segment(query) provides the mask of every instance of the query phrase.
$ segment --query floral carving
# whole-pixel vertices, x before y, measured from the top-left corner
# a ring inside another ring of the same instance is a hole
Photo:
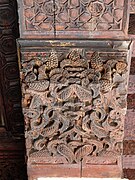
[[[43,7],[43,9],[47,15],[52,16],[50,15],[54,16],[54,12],[56,14],[57,13],[59,8],[58,7],[56,3],[53,2],[55,1],[49,1],[44,3],[42,9]]]
[[[96,16],[94,17],[102,15],[105,9],[105,5],[104,7],[103,3],[96,1],[92,2],[91,1],[88,7],[89,12],[93,15],[91,16]]]
[[[28,155],[31,160],[36,157],[38,162],[39,161],[46,163],[77,163],[81,162],[90,163],[95,156],[95,163],[108,164],[117,164],[117,157],[122,153],[123,127],[123,118],[125,115],[125,103],[126,95],[124,95],[126,82],[124,78],[127,72],[127,66],[126,57],[115,57],[115,54],[109,57],[103,57],[102,53],[96,52],[87,52],[83,49],[72,49],[67,52],[59,52],[53,50],[38,58],[32,58],[28,61],[22,64],[22,69],[23,99],[24,113],[26,124],[26,146],[29,147],[27,150]],[[112,156],[104,162],[99,158]]]

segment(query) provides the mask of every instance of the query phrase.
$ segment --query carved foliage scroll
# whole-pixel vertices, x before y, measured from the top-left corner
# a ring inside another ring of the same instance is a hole
[[[77,163],[81,162],[91,164],[117,164],[117,158],[122,154],[123,127],[123,123],[126,110],[126,88],[127,68],[126,55],[119,53],[111,53],[93,52],[88,50],[75,48],[73,49],[60,51],[53,49],[47,52],[35,53],[29,53],[25,52],[23,55],[24,60],[22,64],[22,70],[21,74],[23,97],[23,108],[26,126],[26,144],[28,157],[32,162],[57,163]],[[105,161],[103,160],[105,156]]]

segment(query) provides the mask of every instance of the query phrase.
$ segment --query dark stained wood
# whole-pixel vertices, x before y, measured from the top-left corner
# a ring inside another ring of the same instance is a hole
[[[132,56],[131,61],[130,74],[131,75],[135,75],[135,57],[133,57]]]
[[[25,157],[24,159],[25,154],[24,135],[24,127],[23,116],[21,106],[21,92],[19,76],[18,60],[17,55],[16,40],[19,36],[18,24],[17,9],[17,4],[15,0],[0,0],[0,110],[4,120],[4,123],[0,124],[0,180],[23,180],[27,179],[26,170]]]
[[[129,20],[129,24],[128,33],[132,35],[135,35],[135,25],[134,27],[135,23],[135,14],[130,14]]]
[[[3,101],[3,97],[1,92],[1,88],[0,91],[0,127],[4,127],[5,125],[5,113]]]

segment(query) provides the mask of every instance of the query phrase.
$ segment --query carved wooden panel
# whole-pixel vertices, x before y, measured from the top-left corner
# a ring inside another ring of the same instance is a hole
[[[60,8],[59,12],[57,9],[55,18],[56,26],[56,36],[60,37],[65,35],[70,37],[77,36],[84,36],[84,35],[88,37],[98,36],[103,37],[107,36],[110,32],[117,31],[124,31],[123,26],[124,24],[124,29],[126,26],[123,14],[124,9],[126,6],[126,1],[110,0],[101,1],[99,0],[92,1],[88,0],[76,0],[62,1],[56,0],[56,6],[60,7]],[[116,36],[116,34],[112,34],[112,36]],[[78,35],[78,32],[75,31],[80,31]],[[106,35],[104,34],[107,33]]]
[[[16,40],[19,36],[18,29],[17,6],[16,0],[0,0],[0,180],[7,180],[14,179],[23,180],[27,179],[26,173],[26,169],[24,168],[22,174],[24,175],[20,175],[23,166],[25,168],[25,163],[24,156],[25,152],[24,139],[24,127],[23,116],[21,106],[21,95],[18,63],[16,43]],[[18,167],[17,165],[18,162]]]
[[[49,176],[54,176],[105,177],[121,177],[121,157],[123,149],[122,144],[123,140],[124,120],[126,112],[127,79],[129,71],[128,49],[130,41],[83,41],[41,41],[27,41],[20,40],[19,43],[21,54],[21,77],[23,97],[22,103],[25,120],[26,135],[26,144],[28,160],[28,173],[30,177],[38,177],[38,172],[34,172],[34,168],[39,167],[40,175]],[[109,174],[97,173],[97,167],[103,167],[103,172],[108,171]],[[67,169],[72,167],[71,171],[67,173]],[[50,175],[50,167],[54,168]],[[63,168],[63,174],[59,173]]]
[[[58,37],[62,38],[66,37],[69,38],[74,37],[78,38],[107,37],[124,37],[127,33],[127,12],[126,14],[127,8],[128,0],[108,0],[102,1],[96,0],[92,1],[88,0],[50,0],[52,1],[44,0],[18,0],[19,5],[20,23],[21,37],[35,38],[46,37],[44,38],[51,37]]]
[[[17,20],[17,16],[16,1],[10,1],[6,0],[3,2],[0,1],[0,54],[0,83],[1,93],[3,97],[3,104],[5,112],[5,116],[6,128],[7,130],[11,131],[12,135],[16,137],[18,136],[22,136],[23,132],[23,120],[21,110],[21,95],[19,79],[19,73],[18,62],[16,44],[16,39],[18,36]],[[18,113],[18,117],[17,116]]]

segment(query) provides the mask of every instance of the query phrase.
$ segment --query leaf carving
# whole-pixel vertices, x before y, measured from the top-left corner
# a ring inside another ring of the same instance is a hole
[[[62,100],[66,100],[70,97],[72,93],[72,89],[70,85],[69,87],[67,87],[62,90],[58,93],[57,94],[58,99]]]
[[[84,130],[88,133],[92,132],[91,131],[89,123],[90,125],[90,119],[88,115],[87,115],[83,118],[82,125],[83,130]]]
[[[41,156],[41,158],[46,157],[50,156],[48,150],[46,149],[42,149],[44,150],[37,151],[31,154],[30,157],[36,158],[40,158]],[[46,159],[47,158],[45,158],[45,159]]]
[[[54,133],[58,131],[58,126],[59,128],[58,122],[54,122],[50,127],[47,127],[42,130],[41,135],[45,137],[49,137],[53,135]]]
[[[28,110],[25,112],[24,113],[27,117],[32,119],[36,119],[40,117],[40,112],[34,109],[29,109],[31,110]]]
[[[93,122],[91,122],[91,127],[92,131],[97,137],[101,138],[106,137],[108,133],[104,130],[105,129],[97,125]]]
[[[45,80],[47,81],[37,81],[30,83],[28,83],[30,91],[31,90],[42,92],[46,90],[49,86],[49,81]]]
[[[33,72],[32,72],[28,74],[25,79],[26,82],[31,82],[35,81],[37,77],[36,76]]]
[[[35,149],[40,151],[41,150],[45,147],[45,140],[44,139],[40,139],[36,141],[35,140],[34,145]]]
[[[94,52],[91,58],[91,67],[97,71],[102,71],[103,69],[103,64],[102,60],[97,52]]]
[[[30,108],[35,109],[33,108],[38,108],[43,105],[43,103],[40,97],[35,95],[34,95],[31,102],[30,107]]]
[[[92,95],[91,91],[89,91],[83,88],[79,85],[75,84],[77,85],[74,85],[75,92],[78,97],[81,101],[91,101],[92,99]]]
[[[58,153],[59,153],[67,159],[69,163],[72,163],[74,159],[74,154],[72,150],[66,145],[64,144],[59,144],[57,147],[57,149]]]
[[[60,122],[62,122],[62,126],[59,130],[61,134],[62,133],[68,129],[70,124],[70,123],[69,119],[64,116],[60,115],[58,115],[60,119]]]
[[[91,154],[93,150],[93,146],[91,145],[84,145],[84,146],[78,149],[75,153],[75,158],[76,162],[80,162],[83,158],[84,157],[90,154],[90,152]]]
[[[49,56],[46,66],[47,64],[48,69],[50,69],[57,68],[58,64],[58,59],[57,52],[53,50],[52,51],[50,57]]]

